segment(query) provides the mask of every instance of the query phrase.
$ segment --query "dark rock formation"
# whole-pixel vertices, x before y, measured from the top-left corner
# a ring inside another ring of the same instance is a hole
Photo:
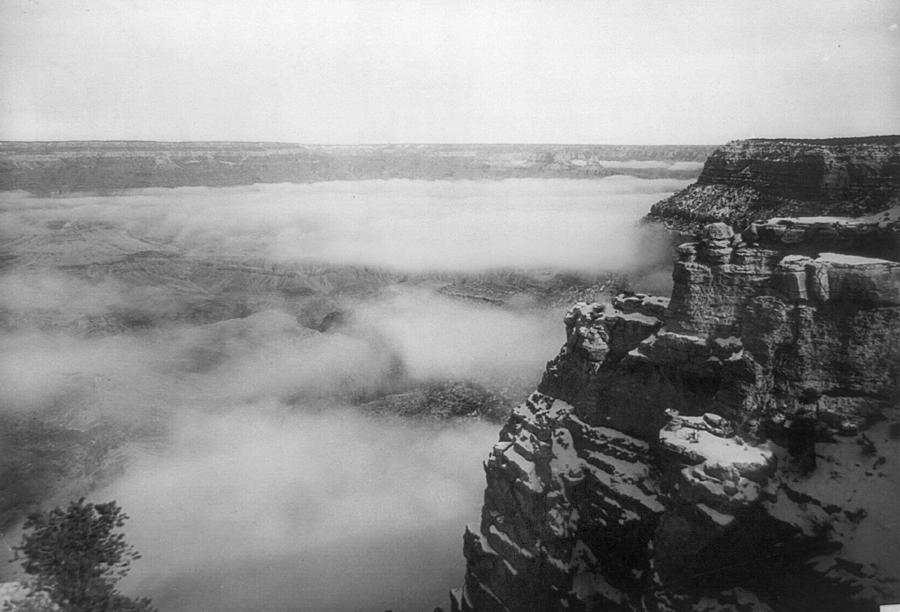
[[[881,211],[900,203],[900,136],[816,140],[779,140],[757,139],[730,142],[710,155],[696,183],[652,207],[647,219],[664,222],[670,227],[685,231],[697,231],[703,224],[720,221],[744,230],[751,222],[779,216],[829,215],[858,216]]]
[[[537,391],[511,415],[486,462],[487,485],[480,529],[465,532],[466,585],[452,593],[452,609],[471,612],[581,610],[870,610],[878,603],[900,601],[900,546],[895,514],[900,488],[900,262],[848,253],[851,247],[891,244],[898,228],[897,211],[864,219],[782,219],[759,224],[738,235],[724,222],[704,226],[698,241],[679,246],[671,300],[636,294],[619,296],[608,305],[577,303],[565,317],[567,342],[548,367]]]
[[[361,408],[367,412],[387,416],[397,416],[405,419],[414,418],[426,420],[441,421],[456,419],[482,418],[499,423],[509,415],[512,402],[479,384],[468,381],[450,381],[434,381],[412,390],[386,395],[378,399],[362,404]]]

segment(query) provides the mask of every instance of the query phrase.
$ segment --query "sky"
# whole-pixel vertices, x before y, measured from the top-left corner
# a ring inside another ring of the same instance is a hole
[[[406,1],[168,0],[4,0],[0,5],[0,140],[130,139],[163,140],[261,140],[311,143],[468,142],[714,144],[745,137],[818,137],[900,133],[900,2],[860,0],[798,1],[576,2],[424,0]]]

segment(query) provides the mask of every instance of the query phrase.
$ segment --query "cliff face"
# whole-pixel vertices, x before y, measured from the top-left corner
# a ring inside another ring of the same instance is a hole
[[[896,244],[900,208],[863,219],[782,219],[754,225],[737,235],[724,222],[706,225],[698,241],[679,247],[671,299],[622,294],[609,305],[577,303],[565,317],[567,342],[548,367],[537,391],[512,414],[485,464],[487,485],[480,529],[464,533],[465,586],[452,594],[452,609],[478,612],[543,610],[861,610],[900,599],[900,544],[895,517],[900,482],[900,262],[847,254],[860,245]]]
[[[877,212],[900,203],[900,136],[818,140],[777,140],[757,139],[731,142],[710,154],[697,182],[653,207],[648,218],[678,229],[694,231],[706,223],[721,221],[742,229],[754,221],[764,220],[774,216],[832,215],[855,216]]]

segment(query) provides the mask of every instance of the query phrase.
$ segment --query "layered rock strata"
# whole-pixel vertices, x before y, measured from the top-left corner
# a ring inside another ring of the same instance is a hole
[[[755,139],[730,142],[710,155],[696,183],[653,206],[648,217],[679,230],[695,231],[707,223],[721,221],[742,228],[753,222],[776,216],[831,215],[858,216],[872,213],[900,204],[900,136],[814,140],[783,140]]]
[[[39,194],[104,191],[146,187],[229,186],[268,183],[402,178],[436,180],[524,178],[529,177],[591,178],[625,174],[647,178],[668,178],[692,180],[698,175],[700,163],[714,148],[700,145],[582,145],[462,144],[307,145],[271,142],[167,142],[129,141],[0,142],[0,190],[20,189]]]
[[[565,315],[566,343],[547,369],[537,391],[513,412],[485,464],[487,484],[480,528],[465,530],[464,549],[467,565],[464,587],[452,593],[452,610],[471,612],[582,610],[867,610],[879,603],[900,601],[900,536],[895,515],[900,493],[900,262],[850,252],[875,234],[888,239],[897,228],[897,210],[868,219],[775,219],[737,234],[726,223],[707,224],[696,241],[679,246],[671,299],[621,294],[608,305],[578,303]]]

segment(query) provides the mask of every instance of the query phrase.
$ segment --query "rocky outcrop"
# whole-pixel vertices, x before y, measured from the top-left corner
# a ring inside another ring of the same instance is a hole
[[[362,409],[367,412],[384,416],[396,416],[405,419],[418,419],[436,421],[444,421],[454,419],[484,419],[499,423],[510,415],[512,402],[500,394],[474,382],[453,380],[445,381],[431,381],[417,388],[399,393],[389,394],[361,405]]]
[[[779,140],[757,139],[730,142],[710,155],[697,182],[652,207],[648,219],[663,222],[677,230],[695,231],[709,222],[725,222],[743,230],[752,222],[776,216],[832,215],[857,216],[873,213],[900,203],[900,136],[816,140]]]
[[[464,586],[452,593],[452,610],[471,612],[582,610],[869,610],[879,603],[900,601],[900,543],[894,515],[900,489],[900,263],[868,253],[897,231],[897,210],[864,219],[775,219],[736,233],[724,222],[705,225],[697,241],[679,246],[671,299],[624,293],[607,305],[578,303],[565,316],[566,343],[549,364],[537,392],[514,411],[485,463],[487,484],[480,528],[466,530],[463,546],[467,564]]]

